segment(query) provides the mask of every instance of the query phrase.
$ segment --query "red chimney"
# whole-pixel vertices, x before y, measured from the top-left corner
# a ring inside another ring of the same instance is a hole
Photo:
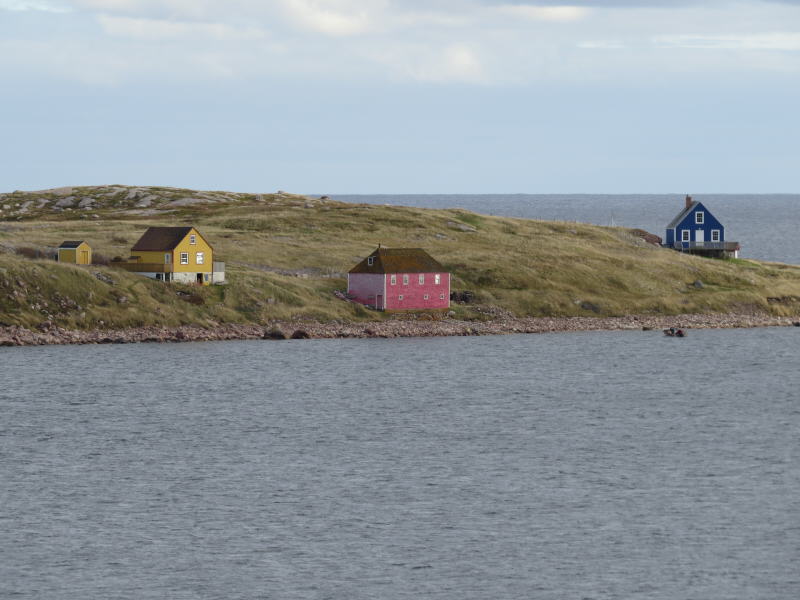
[[[692,198],[690,195],[686,195],[685,202],[685,206],[687,209],[690,208],[693,202]]]

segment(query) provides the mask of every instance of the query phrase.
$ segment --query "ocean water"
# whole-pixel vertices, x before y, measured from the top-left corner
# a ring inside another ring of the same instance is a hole
[[[800,594],[800,376],[797,368],[798,328],[696,330],[684,339],[665,338],[658,332],[603,332],[435,339],[267,341],[0,349],[0,598],[63,599],[507,599],[612,599],[795,600]]]
[[[358,202],[439,208],[462,208],[485,214],[548,220],[575,221],[606,225],[645,229],[664,238],[666,225],[684,208],[684,196],[676,194],[646,195],[552,195],[506,194],[502,195],[335,195],[335,199],[350,202]],[[731,195],[703,194],[692,197],[701,202],[725,225],[727,241],[739,241],[742,246],[741,257],[800,265],[800,246],[797,242],[795,234],[800,218],[800,195]]]

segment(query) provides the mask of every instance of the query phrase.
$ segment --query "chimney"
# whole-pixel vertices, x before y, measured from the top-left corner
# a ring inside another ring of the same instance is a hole
[[[693,202],[692,198],[690,195],[686,195],[685,202],[685,206],[687,209],[690,208]]]

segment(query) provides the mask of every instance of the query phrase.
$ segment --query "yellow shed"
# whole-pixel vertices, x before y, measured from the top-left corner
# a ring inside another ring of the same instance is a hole
[[[73,264],[88,265],[92,263],[92,251],[90,246],[84,241],[65,241],[58,247],[58,262],[72,263]]]

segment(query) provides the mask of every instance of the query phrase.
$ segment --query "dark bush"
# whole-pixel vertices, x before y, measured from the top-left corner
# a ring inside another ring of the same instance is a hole
[[[94,252],[92,255],[92,265],[99,265],[106,266],[110,264],[111,260],[106,256],[100,253]]]
[[[30,247],[17,247],[15,250],[16,254],[32,259],[36,259],[51,258],[52,256],[42,249],[38,248]]]

